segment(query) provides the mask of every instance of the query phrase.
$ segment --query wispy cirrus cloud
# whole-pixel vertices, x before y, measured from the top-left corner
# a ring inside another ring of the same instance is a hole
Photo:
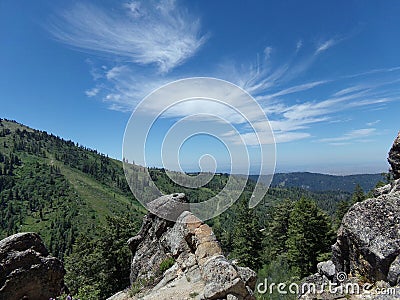
[[[100,91],[99,88],[95,88],[97,87],[90,89],[86,91],[85,90],[85,94],[89,97],[93,97],[96,96],[99,92]]]
[[[151,1],[144,2],[133,1],[122,6],[119,13],[114,13],[90,4],[77,4],[71,8],[62,12],[56,17],[52,19],[48,29],[59,41],[83,50],[97,52],[120,57],[128,61],[143,65],[155,64],[161,73],[165,73],[186,61],[197,52],[207,39],[207,35],[200,33],[200,19],[193,16],[186,10],[177,5],[175,1],[164,0],[159,2]]]
[[[253,95],[268,116],[277,142],[282,143],[311,138],[310,130],[317,124],[336,122],[339,118],[336,114],[358,108],[364,107],[372,109],[400,98],[400,92],[396,89],[392,89],[395,84],[395,80],[389,79],[379,82],[372,77],[370,81],[365,81],[365,75],[360,75],[362,84],[358,82],[358,77],[353,77],[351,83],[346,79],[347,88],[325,90],[325,86],[332,84],[337,85],[344,77],[333,78],[292,85],[275,81],[286,71],[290,72],[289,63],[267,71],[261,68],[249,68],[248,81],[242,81],[244,73],[234,68],[223,71],[227,74],[234,75],[230,80],[247,90],[251,90]],[[112,68],[103,70],[103,77],[108,83],[107,93],[104,97],[104,101],[109,104],[111,109],[126,111],[131,111],[140,100],[153,90],[165,84],[179,78],[155,76],[151,74],[144,74],[135,72],[134,68],[123,65],[117,65]],[[172,110],[171,113],[181,116],[198,112],[199,107],[187,105],[177,110]],[[250,132],[243,131],[243,138],[249,146],[257,142],[255,138]],[[323,88],[323,93],[317,93],[312,100],[303,94],[317,88]],[[237,125],[241,121],[230,116],[225,117]],[[349,140],[334,143],[349,143]],[[380,72],[394,72],[388,69]],[[264,143],[270,143],[270,140],[265,140]],[[276,92],[270,93],[273,88]],[[213,70],[211,74],[217,74]],[[301,99],[294,102],[293,99]],[[222,77],[220,74],[215,77]],[[223,116],[224,111],[220,111]]]
[[[242,67],[239,71],[234,69],[229,72],[232,81],[251,93],[264,109],[265,113],[269,116],[270,122],[278,142],[284,142],[298,140],[312,137],[310,131],[315,124],[328,123],[333,123],[342,118],[337,114],[344,113],[350,113],[356,109],[365,108],[369,110],[376,109],[383,109],[388,103],[400,100],[400,91],[398,87],[398,67],[377,69],[353,74],[334,77],[292,85],[290,79],[307,71],[312,65],[316,56],[321,54],[341,41],[341,40],[332,39],[319,45],[320,51],[303,58],[298,62],[289,60],[275,68],[267,68],[262,61],[255,66],[251,66],[247,73]],[[310,90],[320,88],[319,92],[310,94]],[[348,86],[343,88],[337,88],[341,86]],[[299,48],[296,47],[296,55]],[[242,78],[248,78],[247,82]],[[274,89],[274,93],[269,92]]]
[[[296,54],[299,50],[300,52],[300,50],[303,46],[303,42],[304,41],[300,40],[296,43]]]
[[[354,86],[348,87],[340,90],[335,93],[334,96],[342,96],[347,94],[351,94],[352,93],[361,91],[367,89],[367,87],[363,85],[356,85]]]
[[[308,90],[318,86],[321,85],[325,84],[329,82],[329,80],[321,80],[319,81],[315,81],[302,84],[289,87],[290,88],[283,89],[273,94],[263,96],[262,99],[266,99],[275,98],[281,96],[300,92]]]
[[[370,122],[366,123],[367,126],[371,126],[370,127],[375,125],[381,122],[381,120],[377,120]]]
[[[95,66],[94,61],[89,61],[95,86],[85,92],[86,96],[101,98],[110,109],[127,112],[132,111],[139,102],[152,91],[167,83],[183,77],[195,75],[195,70],[190,74],[177,74],[170,71],[186,62],[197,53],[207,40],[209,35],[202,33],[200,18],[189,12],[175,1],[133,1],[125,3],[116,10],[110,11],[88,4],[79,4],[61,13],[52,22],[49,30],[59,41],[83,50],[108,55],[112,58],[106,65]],[[256,99],[270,120],[277,142],[287,142],[309,138],[313,136],[310,132],[313,126],[323,123],[333,123],[339,119],[338,113],[349,111],[356,108],[383,109],[387,103],[400,99],[400,93],[397,87],[398,79],[393,80],[394,76],[380,80],[373,78],[385,73],[397,74],[400,67],[369,70],[356,74],[307,80],[302,82],[298,80],[312,68],[317,58],[322,58],[325,53],[343,41],[347,37],[333,37],[322,41],[316,45],[301,39],[294,43],[291,56],[286,60],[278,62],[277,58],[279,49],[272,45],[265,45],[254,64],[222,62],[219,66],[211,67],[206,75],[225,79],[234,83],[246,90]],[[185,105],[169,112],[178,116],[198,112],[199,107],[192,105]],[[344,136],[331,138],[330,143],[349,143],[352,137],[363,132],[347,132]],[[250,146],[255,141],[251,133],[243,131],[244,138]],[[242,120],[225,116],[237,125]],[[376,125],[371,122],[370,127]]]
[[[362,139],[362,140],[366,138],[376,134],[376,128],[363,128],[361,129],[357,129],[349,131],[345,133],[341,136],[328,138],[321,139],[319,140],[320,142],[331,143],[335,143],[336,145],[340,145],[345,143],[347,142],[351,142]]]
[[[226,63],[222,67],[222,77],[236,83],[250,93],[254,95],[262,94],[280,86],[285,86],[297,77],[302,75],[311,68],[319,54],[327,50],[331,47],[340,42],[341,40],[333,38],[318,46],[315,53],[305,53],[303,57],[299,58],[298,53],[304,46],[303,40],[299,40],[296,44],[293,54],[287,61],[274,67],[271,61],[275,52],[273,47],[267,46],[264,50],[264,59],[257,59],[256,63],[252,64],[238,66],[234,63]],[[325,80],[316,80],[316,81],[285,88],[285,92],[279,90],[279,93],[289,93],[307,90],[321,84],[329,82]]]
[[[268,47],[265,47],[264,51],[264,55],[266,60],[269,60],[273,51],[273,48],[270,46],[266,46]]]
[[[171,76],[165,77],[136,70],[134,67],[125,65],[117,65],[113,67],[104,69],[102,78],[98,82],[99,94],[110,109],[125,112],[131,112],[141,100],[143,100],[148,94],[171,81],[176,80]]]
[[[318,45],[315,51],[316,54],[320,53],[327,50],[332,47],[339,42],[339,40],[332,38],[331,38],[319,44]]]

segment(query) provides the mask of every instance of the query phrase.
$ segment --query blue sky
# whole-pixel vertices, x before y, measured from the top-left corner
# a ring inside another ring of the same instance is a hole
[[[230,81],[250,93],[264,110],[274,132],[277,145],[277,171],[314,171],[339,174],[378,172],[387,170],[386,156],[392,142],[400,128],[398,118],[400,107],[400,1],[251,1],[247,3],[240,1],[34,1],[3,0],[0,4],[0,82],[1,116],[71,139],[120,159],[123,135],[131,112],[145,96],[155,89],[171,81],[193,76],[208,76]],[[223,153],[215,141],[204,142],[193,138],[182,150],[187,149],[184,160],[197,162],[201,147],[210,152]],[[193,113],[193,108],[187,106],[170,118]],[[225,155],[221,162],[221,166],[228,162]]]

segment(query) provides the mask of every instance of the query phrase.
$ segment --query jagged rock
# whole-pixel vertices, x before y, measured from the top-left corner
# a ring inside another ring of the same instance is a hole
[[[41,239],[36,233],[18,233],[0,241],[0,299],[15,300],[25,299],[36,300],[48,299],[51,297],[59,296],[64,286],[63,279],[65,272],[62,262],[55,258],[50,256]]]
[[[138,235],[128,240],[128,244],[131,250],[134,254],[131,265],[131,270],[130,279],[132,283],[140,279],[148,280],[155,277],[159,271],[159,267],[161,263],[171,256],[171,255],[161,242],[160,237],[167,229],[171,227],[172,222],[161,219],[153,215],[149,214],[144,217],[142,227]]]
[[[230,263],[226,260],[225,256],[219,255],[213,257],[206,262],[203,266],[202,271],[204,281],[205,279],[206,285],[204,291],[204,295],[205,299],[221,299],[225,297],[229,294],[235,295],[237,297],[242,297],[242,299],[247,296],[248,293],[243,280],[241,280],[236,268]]]
[[[257,279],[256,275],[254,271],[247,267],[238,267],[237,270],[241,279],[243,280],[246,286],[250,287],[251,290],[254,290],[256,286]]]
[[[328,278],[328,279],[333,280],[336,273],[336,268],[334,264],[330,259],[329,261],[323,262],[318,263],[317,268],[319,274],[324,275]]]
[[[399,131],[398,135],[393,144],[392,147],[389,152],[388,162],[390,163],[392,171],[393,174],[395,179],[399,179],[400,177],[400,133]]]
[[[341,226],[338,232],[337,241],[333,247],[333,261],[338,271],[342,271],[353,276],[363,276],[373,282],[381,280],[388,281],[388,275],[391,265],[400,253],[400,200],[399,181],[395,181],[390,192],[371,199],[353,205],[343,219]],[[394,282],[394,278],[390,281]]]
[[[149,290],[142,294],[140,299],[175,299],[227,299],[248,300],[255,299],[252,291],[255,287],[256,279],[256,273],[250,269],[237,266],[226,259],[218,242],[211,228],[188,211],[181,212],[177,209],[180,213],[175,223],[161,218],[152,213],[147,214],[144,218],[142,227],[137,235],[128,241],[131,250],[133,255],[131,267],[131,283],[144,282]],[[176,202],[184,203],[185,199],[184,194],[173,194],[167,196],[163,196],[148,204],[157,215],[163,215],[162,211],[166,206],[170,215],[170,207],[167,202],[172,199]],[[159,266],[169,258],[174,258],[174,265],[162,274]],[[186,289],[191,292],[186,295]]]

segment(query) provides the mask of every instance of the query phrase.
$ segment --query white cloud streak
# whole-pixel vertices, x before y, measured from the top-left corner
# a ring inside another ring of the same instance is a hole
[[[124,6],[124,14],[113,14],[96,6],[88,4],[78,4],[65,11],[52,20],[49,30],[56,38],[62,42],[80,49],[120,56],[128,61],[143,65],[155,64],[161,73],[165,73],[181,64],[194,55],[207,39],[207,36],[200,33],[200,20],[179,7],[174,1],[148,2],[138,2],[134,1]]]
[[[296,54],[299,50],[300,52],[300,50],[303,46],[303,41],[301,40],[299,40],[296,45]]]
[[[343,134],[342,136],[329,138],[320,139],[319,141],[322,142],[329,143],[333,143],[336,145],[340,145],[345,142],[351,142],[359,139],[363,140],[367,137],[369,137],[377,133],[375,128],[362,128],[364,129],[360,129],[352,130]]]
[[[289,142],[313,137],[309,131],[316,124],[327,122],[332,123],[337,120],[337,113],[356,108],[366,107],[370,108],[379,105],[384,105],[399,98],[395,91],[391,96],[383,96],[389,92],[384,88],[386,84],[354,84],[347,88],[334,91],[326,98],[319,97],[311,101],[306,98],[298,103],[293,104],[293,101],[285,101],[288,99],[299,98],[300,93],[322,86],[338,82],[340,79],[334,79],[315,81],[286,87],[271,94],[263,93],[264,88],[255,88],[253,95],[259,93],[255,98],[262,107],[270,119],[270,123],[278,143]],[[141,99],[153,90],[174,79],[170,77],[166,78],[157,76],[138,74],[131,68],[119,65],[104,71],[104,77],[114,87],[105,97],[105,102],[109,103],[112,109],[127,111],[131,111]],[[196,105],[187,104],[171,109],[169,113],[169,117],[179,117],[209,110],[220,115],[235,124],[240,124],[244,121],[240,118],[236,118],[225,110],[220,110],[216,107],[200,107]],[[243,132],[243,137],[248,145],[256,144],[256,137],[247,132]],[[265,80],[264,84],[268,85],[269,81]],[[271,143],[267,139],[264,143]],[[249,120],[254,123],[258,120]],[[272,71],[273,75],[278,71]],[[158,109],[154,107],[150,109]],[[344,142],[340,141],[336,144]]]
[[[99,92],[99,88],[92,88],[92,89],[85,91],[85,93],[88,97],[92,97],[96,96]]]
[[[296,93],[308,90],[323,84],[325,84],[329,82],[328,80],[324,80],[320,81],[316,81],[298,85],[287,88],[273,94],[263,96],[264,99],[274,98],[277,97],[294,93]]]
[[[370,127],[375,125],[379,123],[380,123],[381,120],[374,120],[376,121],[366,123],[366,125]]]
[[[313,137],[308,131],[315,124],[326,122],[335,122],[338,113],[363,108],[373,109],[379,106],[384,106],[388,103],[400,100],[400,93],[397,87],[398,79],[388,78],[378,75],[385,73],[389,75],[400,68],[377,69],[347,76],[341,76],[329,79],[308,82],[301,84],[293,85],[288,87],[287,80],[305,72],[312,65],[315,57],[341,41],[332,39],[319,46],[317,53],[296,63],[290,61],[281,65],[275,69],[267,67],[261,63],[246,70],[232,68],[229,72],[231,80],[252,94],[270,118],[270,122],[278,142],[286,142]],[[302,94],[300,93],[322,86],[322,93],[313,93],[314,100],[309,100],[310,93]],[[344,83],[349,87],[333,90],[327,86],[339,86]],[[365,80],[365,76],[370,76],[369,80]],[[269,92],[275,90],[274,94]],[[247,140],[252,140],[248,136]]]
[[[315,53],[317,54],[325,51],[332,47],[339,42],[339,41],[332,38],[319,44],[316,49]]]
[[[264,55],[266,60],[269,60],[271,56],[273,49],[272,47],[268,46],[264,49]]]

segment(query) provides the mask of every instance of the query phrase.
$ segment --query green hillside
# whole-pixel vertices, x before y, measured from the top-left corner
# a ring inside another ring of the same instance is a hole
[[[60,257],[71,252],[74,241],[78,234],[86,232],[90,235],[95,235],[93,229],[104,223],[107,216],[129,214],[131,218],[136,220],[144,214],[145,210],[133,197],[126,182],[121,162],[107,157],[94,150],[89,149],[45,132],[34,130],[12,121],[0,120],[0,239],[20,231],[34,231],[39,233],[53,254]]]

